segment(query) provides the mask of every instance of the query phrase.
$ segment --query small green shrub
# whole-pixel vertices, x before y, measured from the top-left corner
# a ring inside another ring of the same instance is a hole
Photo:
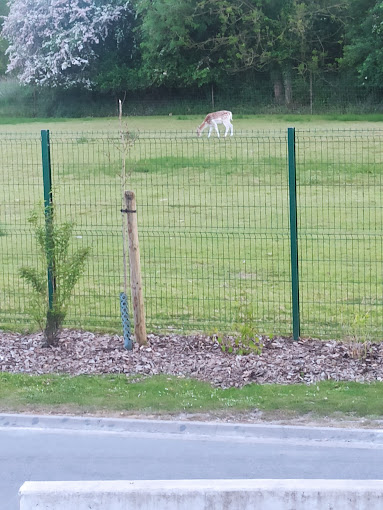
[[[70,253],[70,245],[74,224],[69,222],[58,224],[54,221],[53,209],[47,213],[47,220],[45,225],[38,213],[34,212],[29,219],[34,231],[34,236],[38,246],[38,251],[42,264],[40,264],[41,270],[33,267],[20,267],[20,275],[32,288],[30,311],[33,318],[44,333],[45,344],[49,346],[57,344],[60,330],[64,321],[71,295],[76,284],[84,272],[86,261],[90,253],[90,249],[86,247]],[[53,289],[50,303],[49,298],[47,276],[47,267],[49,267],[52,275]]]
[[[371,350],[371,342],[368,333],[368,322],[370,319],[370,314],[368,311],[364,313],[356,313],[353,318],[352,322],[346,326],[342,325],[345,332],[345,341],[350,344],[350,353],[352,358],[357,359],[366,359]]]
[[[237,333],[222,335],[224,334],[214,334],[213,337],[219,344],[222,351],[239,355],[247,355],[252,353],[260,355],[263,347],[261,337],[255,334],[251,327],[247,325],[243,325],[241,331]]]
[[[263,349],[262,338],[257,331],[254,325],[256,322],[254,318],[252,310],[248,306],[238,307],[237,321],[233,325],[233,329],[234,333],[230,334],[219,334],[215,332],[212,337],[219,343],[222,351],[239,355],[247,355],[251,353],[257,354],[261,354]]]

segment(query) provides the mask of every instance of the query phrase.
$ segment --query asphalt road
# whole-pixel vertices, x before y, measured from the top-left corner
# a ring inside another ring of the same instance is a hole
[[[248,425],[169,421],[54,417],[7,415],[0,415],[0,510],[19,510],[18,489],[25,480],[95,480],[196,479],[299,478],[336,479],[383,479],[383,430],[369,430],[256,425]]]

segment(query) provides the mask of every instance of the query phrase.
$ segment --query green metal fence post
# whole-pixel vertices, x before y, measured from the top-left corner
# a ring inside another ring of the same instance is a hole
[[[290,234],[291,256],[292,299],[293,325],[293,339],[298,341],[300,334],[300,321],[299,298],[299,282],[298,259],[298,241],[297,218],[297,203],[296,180],[296,166],[295,143],[295,128],[288,128],[288,154],[289,176],[290,219]]]
[[[54,265],[53,255],[52,251],[51,234],[53,226],[53,204],[52,187],[51,168],[50,145],[49,130],[42,130],[41,133],[42,155],[43,179],[44,193],[44,203],[45,219],[47,235],[47,261],[48,283],[48,295],[49,309],[53,309],[53,298],[55,290]]]

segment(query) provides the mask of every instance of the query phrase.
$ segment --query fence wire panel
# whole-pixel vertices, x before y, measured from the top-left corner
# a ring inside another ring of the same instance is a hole
[[[65,326],[121,331],[119,294],[124,288],[122,227],[123,190],[133,190],[136,196],[144,296],[148,331],[170,330],[214,332],[235,331],[243,324],[252,323],[260,334],[292,335],[292,322],[287,131],[235,132],[233,137],[198,137],[192,132],[160,133],[129,132],[125,127],[122,133],[50,133],[53,192],[55,221],[76,223],[70,248],[91,247],[85,274],[76,286],[66,319]],[[380,339],[383,320],[383,262],[382,211],[383,129],[368,130],[296,130],[297,199],[301,335],[325,338]],[[20,276],[20,268],[28,266],[46,270],[44,256],[39,255],[29,216],[37,209],[43,222],[43,187],[40,133],[2,135],[0,142],[0,327],[13,329],[31,326],[32,291]]]
[[[208,331],[237,329],[240,323],[254,322],[260,333],[290,333],[291,315],[288,206],[287,153],[286,133],[267,133],[237,134],[232,138],[198,138],[194,135],[179,133],[145,134],[141,133],[129,150],[128,178],[129,186],[137,192],[138,218],[146,310],[149,328]]]
[[[20,278],[19,268],[39,263],[37,251],[28,220],[31,209],[38,200],[42,200],[41,169],[41,143],[39,135],[2,135],[0,139],[0,321],[1,327],[13,329],[17,327],[25,327],[30,321],[28,313],[30,291],[24,281]]]
[[[86,265],[86,272],[75,288],[66,320],[67,325],[85,328],[121,328],[119,295],[122,289],[123,274],[122,235],[122,223],[121,212],[123,187],[122,180],[122,159],[123,147],[118,133],[51,133],[51,157],[54,207],[57,221],[61,222],[70,221],[74,222],[73,248],[90,247],[91,253]]]
[[[383,134],[382,130],[358,131],[349,130],[337,131],[297,131],[297,145],[298,230],[299,240],[301,325],[301,335],[325,338],[349,338],[361,341],[381,338],[382,322],[383,287],[382,268],[382,228],[383,212],[382,208]]]

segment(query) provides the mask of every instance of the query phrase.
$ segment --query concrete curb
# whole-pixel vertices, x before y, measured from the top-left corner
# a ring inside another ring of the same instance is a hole
[[[211,438],[254,439],[296,440],[345,443],[368,443],[383,447],[383,429],[368,429],[321,427],[289,426],[283,425],[247,424],[216,423],[192,421],[148,420],[116,418],[92,418],[61,416],[30,415],[16,414],[0,414],[0,428],[22,428],[35,429],[106,432],[137,434],[166,434],[175,437],[190,437],[194,436]]]
[[[127,510],[211,510],[215,509],[242,510],[319,510],[381,510],[383,501],[383,480],[272,480],[203,480],[151,481],[47,482],[27,482],[20,488],[20,510],[90,510]]]

